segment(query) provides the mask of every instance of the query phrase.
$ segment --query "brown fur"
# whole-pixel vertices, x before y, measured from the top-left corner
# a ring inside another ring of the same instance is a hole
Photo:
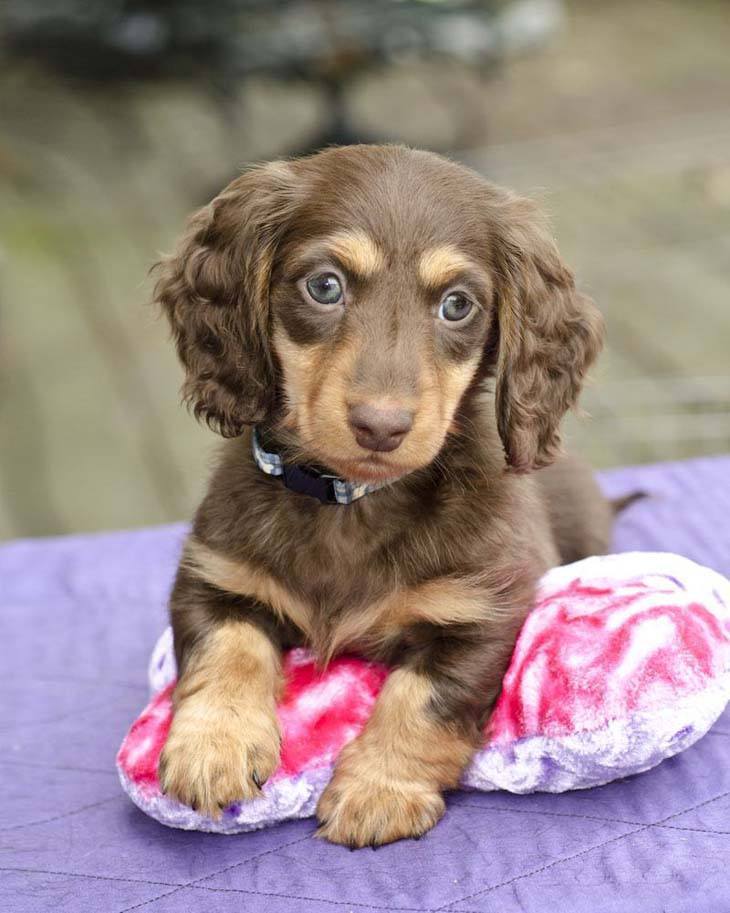
[[[183,394],[198,415],[229,438],[196,519],[171,599],[171,610],[180,675],[173,728],[163,756],[165,786],[174,794],[208,809],[253,794],[250,757],[264,757],[264,776],[275,762],[270,722],[276,679],[274,657],[291,644],[309,643],[323,662],[345,648],[396,666],[362,735],[344,751],[318,809],[324,837],[358,846],[423,833],[443,812],[442,790],[454,787],[483,731],[539,576],[556,563],[606,549],[612,515],[586,469],[559,454],[561,417],[576,400],[586,371],[601,347],[603,321],[592,303],[579,293],[534,205],[439,157],[394,146],[330,149],[311,158],[253,168],[194,216],[176,255],[162,263],[156,294],[171,323],[186,375]],[[289,461],[321,465],[352,481],[387,481],[391,484],[348,506],[325,505],[289,490],[254,466],[247,426],[256,422],[263,441]],[[413,425],[397,449],[383,454],[360,447],[347,420],[353,404],[387,404],[413,413]],[[339,276],[345,305],[323,306],[307,297],[305,278],[325,271]],[[450,325],[436,317],[440,299],[454,288],[475,304],[465,321]],[[251,717],[256,736],[233,738],[234,720]]]
[[[295,595],[281,582],[267,572],[243,559],[234,560],[214,551],[191,537],[186,546],[185,566],[201,579],[223,591],[246,596],[270,607],[282,621],[288,621],[301,631],[326,663],[335,653],[350,649],[365,649],[371,651],[398,637],[403,630],[420,622],[440,626],[479,623],[489,614],[498,616],[499,606],[484,603],[485,573],[431,579],[417,585],[393,589],[358,612],[346,613],[324,630],[315,624],[318,608],[306,598]]]

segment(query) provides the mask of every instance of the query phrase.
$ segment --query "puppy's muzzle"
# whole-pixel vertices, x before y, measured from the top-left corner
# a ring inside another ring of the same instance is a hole
[[[413,412],[397,406],[383,406],[370,403],[363,403],[349,406],[348,419],[358,444],[365,449],[378,452],[390,452],[397,449],[411,429],[413,422]]]

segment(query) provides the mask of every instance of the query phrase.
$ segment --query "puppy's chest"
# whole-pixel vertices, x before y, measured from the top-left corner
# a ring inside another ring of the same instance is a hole
[[[374,555],[365,553],[357,560],[355,556],[337,557],[326,553],[308,556],[305,548],[297,560],[286,567],[270,568],[267,572],[280,598],[270,598],[269,603],[279,616],[293,623],[301,631],[303,638],[320,657],[327,659],[346,649],[368,652],[397,637],[400,629],[408,624],[407,611],[397,604],[404,588],[399,585],[391,569]]]
[[[405,583],[387,559],[367,551],[346,561],[327,552],[315,555],[307,547],[300,549],[297,556],[278,565],[262,560],[235,559],[213,551],[201,543],[191,540],[188,545],[188,561],[200,576],[221,589],[250,597],[267,606],[275,616],[300,632],[302,641],[311,646],[320,658],[327,660],[341,651],[352,650],[371,655],[380,655],[399,641],[412,626],[424,622],[441,625],[477,621],[483,617],[488,600],[474,581],[458,574],[424,575],[415,582]]]
[[[295,624],[318,656],[326,662],[340,652],[353,651],[375,658],[386,658],[407,641],[415,628],[424,623],[442,626],[477,621],[483,618],[488,601],[485,595],[463,578],[456,576],[430,578],[409,585],[398,583],[396,578],[382,569],[380,574],[364,567],[339,575],[334,567],[332,580],[308,581],[295,593],[288,588],[289,599],[271,603],[280,616]]]

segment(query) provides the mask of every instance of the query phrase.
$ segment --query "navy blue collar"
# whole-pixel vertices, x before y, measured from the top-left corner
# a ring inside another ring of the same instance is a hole
[[[259,441],[256,428],[253,428],[251,437],[254,460],[261,471],[269,475],[280,478],[284,485],[292,491],[310,496],[325,504],[336,504],[343,505],[350,504],[366,495],[383,487],[387,482],[371,484],[349,482],[334,475],[318,471],[312,467],[285,463],[280,454],[264,450]]]

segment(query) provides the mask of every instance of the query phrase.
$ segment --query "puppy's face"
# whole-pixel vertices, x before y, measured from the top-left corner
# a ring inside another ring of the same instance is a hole
[[[453,230],[459,220],[458,201],[437,193],[428,208],[410,205],[404,196],[377,186],[363,194],[343,180],[336,187],[322,188],[303,203],[301,214],[280,249],[270,289],[274,344],[286,407],[284,423],[295,432],[304,451],[342,476],[359,482],[395,478],[431,462],[441,449],[463,395],[479,369],[493,317],[493,283],[474,242]]]
[[[571,278],[531,203],[485,183],[478,175],[434,155],[395,147],[336,148],[292,163],[275,163],[247,173],[195,216],[176,256],[166,262],[156,292],[172,323],[180,356],[188,371],[184,392],[196,411],[227,436],[238,434],[246,423],[274,421],[287,430],[305,456],[356,482],[397,478],[434,460],[450,431],[459,432],[459,407],[467,391],[493,370],[497,375],[496,413],[508,463],[520,470],[549,463],[559,446],[558,422],[577,395],[584,372],[601,346],[601,321],[591,302],[576,293]]]

